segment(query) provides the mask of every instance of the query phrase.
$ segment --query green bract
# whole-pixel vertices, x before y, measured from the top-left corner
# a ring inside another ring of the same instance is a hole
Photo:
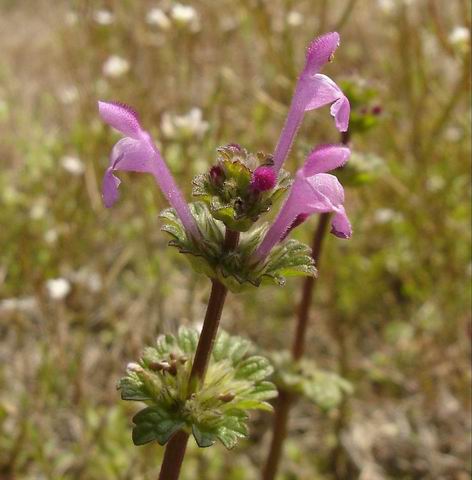
[[[352,393],[352,387],[350,383],[337,374],[319,369],[312,360],[304,359],[295,362],[288,351],[276,352],[270,355],[275,370],[273,380],[279,389],[290,392],[294,394],[302,396],[324,410],[329,410],[339,405],[342,400],[344,395]]]
[[[267,228],[266,223],[242,235],[237,249],[228,253],[223,250],[224,238],[224,224],[212,217],[205,203],[197,202],[190,205],[192,213],[205,240],[196,242],[189,238],[173,209],[167,209],[160,213],[165,222],[162,229],[172,235],[173,239],[168,244],[178,248],[180,252],[186,254],[193,268],[198,272],[220,281],[232,292],[239,292],[252,287],[257,287],[263,284],[270,284],[285,285],[285,277],[292,276],[308,275],[316,276],[316,270],[310,248],[304,244],[292,239],[283,241],[275,247],[264,261],[255,265],[251,263],[250,257],[259,244]]]
[[[265,380],[274,371],[268,360],[260,356],[247,356],[252,344],[247,340],[221,332],[217,337],[206,376],[204,381],[192,395],[187,394],[191,367],[198,340],[198,331],[181,327],[177,335],[163,335],[158,338],[155,347],[146,348],[139,364],[129,364],[127,374],[118,384],[122,399],[145,402],[148,406],[134,416],[133,442],[138,446],[155,440],[163,446],[175,432],[182,429],[192,434],[200,447],[209,447],[218,439],[226,448],[232,448],[240,438],[248,435],[247,421],[248,417],[247,411],[254,409],[272,411],[272,406],[265,401],[276,396],[277,392],[273,384]]]
[[[217,150],[217,164],[207,173],[196,176],[193,181],[193,195],[208,205],[209,210],[214,218],[223,222],[229,229],[241,232],[247,232],[260,216],[270,210],[272,204],[284,194],[291,184],[289,172],[281,171],[278,176],[276,184],[272,189],[261,192],[254,191],[251,187],[251,181],[254,170],[259,166],[266,165],[271,165],[272,158],[262,153],[249,154],[246,150],[234,145],[228,145]]]

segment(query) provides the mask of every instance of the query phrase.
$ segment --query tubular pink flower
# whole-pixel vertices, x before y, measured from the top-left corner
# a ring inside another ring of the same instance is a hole
[[[303,167],[297,171],[294,183],[284,204],[274,222],[267,232],[263,240],[254,254],[254,258],[257,262],[265,259],[275,245],[286,237],[290,230],[301,223],[311,214],[320,213],[334,212],[331,233],[342,238],[350,238],[352,230],[343,205],[344,201],[344,191],[336,176],[325,173],[345,164],[350,154],[349,148],[339,145],[322,145],[314,149],[307,158]]]
[[[106,207],[110,209],[119,197],[118,188],[121,182],[113,173],[117,171],[129,171],[147,173],[152,173],[158,185],[170,204],[175,210],[187,232],[197,239],[201,236],[195,221],[185,200],[173,177],[148,132],[142,129],[137,113],[132,109],[124,104],[98,101],[100,115],[105,122],[125,136],[115,144],[111,152],[109,166],[103,178],[102,195]]]
[[[342,132],[348,129],[350,106],[348,99],[337,85],[328,77],[317,72],[331,59],[339,44],[339,35],[336,31],[321,36],[313,40],[307,50],[305,66],[297,83],[287,117],[274,153],[274,168],[278,172],[282,166],[287,156],[305,112],[311,110],[319,108],[332,103],[330,113],[334,117],[337,129]]]

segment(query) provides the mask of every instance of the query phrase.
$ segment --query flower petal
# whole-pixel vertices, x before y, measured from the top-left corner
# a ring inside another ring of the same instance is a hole
[[[306,64],[305,71],[309,72],[312,75],[316,74],[327,62],[331,60],[334,53],[340,43],[340,35],[336,32],[330,32],[314,39],[307,48],[306,57]]]
[[[114,170],[121,171],[129,171],[145,173],[156,173],[157,164],[156,155],[149,143],[143,140],[138,140],[129,137],[125,137],[116,143],[112,150],[110,158],[110,165]]]
[[[342,166],[346,163],[351,153],[348,147],[341,145],[320,145],[311,151],[307,158],[303,167],[303,174],[308,177],[320,173],[324,173],[333,170]]]
[[[330,111],[331,115],[335,118],[336,128],[341,132],[346,132],[348,129],[350,113],[350,105],[349,101],[344,95],[340,98],[331,106]]]
[[[311,187],[314,193],[313,198],[307,205],[312,205],[310,213],[320,212],[319,208],[321,204],[329,205],[332,207],[329,211],[334,211],[344,203],[344,190],[338,179],[333,175],[325,173],[321,173],[308,177],[306,180]]]
[[[124,104],[116,102],[107,102],[99,101],[98,103],[100,115],[105,122],[115,129],[127,136],[137,139],[142,132],[142,130],[137,113],[130,107]]]
[[[102,187],[102,197],[106,208],[111,208],[115,204],[119,197],[118,188],[121,182],[120,179],[113,175],[113,172],[111,168],[108,168],[103,178]]]
[[[317,74],[312,78],[310,80],[310,89],[309,93],[310,97],[305,106],[305,111],[316,109],[331,103],[333,103],[331,110],[331,115],[335,117],[336,127],[341,131],[347,131],[349,121],[350,109],[350,105],[347,98],[335,82],[324,74]]]
[[[332,226],[331,233],[340,238],[349,239],[352,235],[352,228],[343,206],[340,206],[338,211],[335,215],[332,221]]]

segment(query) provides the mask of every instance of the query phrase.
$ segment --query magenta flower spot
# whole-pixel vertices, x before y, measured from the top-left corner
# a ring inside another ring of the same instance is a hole
[[[195,238],[200,238],[200,233],[188,206],[182,194],[161,155],[151,138],[148,132],[142,129],[138,116],[134,110],[124,104],[104,102],[98,102],[100,116],[104,121],[125,136],[115,144],[111,152],[109,166],[104,176],[102,186],[102,197],[107,208],[112,207],[119,197],[118,188],[121,182],[113,173],[117,171],[130,171],[152,174],[161,190],[179,217],[186,231]]]
[[[270,190],[274,187],[277,179],[277,175],[273,168],[268,166],[260,166],[253,172],[251,181],[251,185],[254,191],[261,192],[265,191]]]
[[[344,191],[336,176],[325,173],[345,164],[349,157],[350,151],[348,147],[337,145],[323,145],[314,149],[307,158],[303,167],[297,171],[294,183],[285,202],[254,255],[255,260],[260,261],[267,257],[274,246],[286,237],[290,230],[302,222],[311,214],[333,212],[332,233],[341,238],[350,238],[352,230],[344,208]]]
[[[328,77],[317,72],[332,58],[339,44],[339,33],[333,32],[319,37],[312,41],[307,50],[305,66],[297,83],[285,124],[282,131],[274,153],[274,167],[277,173],[284,163],[303,118],[305,111],[316,109],[331,103],[331,114],[335,119],[336,128],[341,131],[347,131],[349,121],[350,109],[349,101],[337,85]]]

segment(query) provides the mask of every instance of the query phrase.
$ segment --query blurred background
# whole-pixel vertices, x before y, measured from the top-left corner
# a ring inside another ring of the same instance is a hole
[[[135,448],[131,440],[131,417],[138,407],[121,401],[115,387],[124,370],[159,333],[201,322],[210,283],[194,274],[183,258],[167,246],[156,215],[166,205],[151,177],[123,173],[122,200],[110,211],[101,206],[100,185],[110,148],[118,137],[97,116],[96,100],[120,100],[136,107],[190,200],[191,178],[213,163],[217,146],[235,141],[254,151],[272,152],[282,126],[307,43],[317,34],[337,29],[343,42],[325,72],[351,92],[356,129],[352,135],[353,163],[363,168],[362,181],[346,190],[346,207],[355,229],[351,241],[327,238],[312,313],[308,353],[320,366],[337,372],[352,382],[355,392],[337,408],[325,413],[302,400],[294,407],[280,480],[366,479],[467,479],[470,475],[470,306],[472,265],[470,254],[470,3],[466,0],[200,0],[179,4],[170,0],[75,1],[0,0],[0,16],[0,479],[155,479],[163,449],[157,445]],[[292,278],[284,288],[269,287],[247,294],[229,296],[221,323],[226,330],[249,337],[266,350],[287,349],[302,280]],[[255,480],[268,447],[270,415],[254,415],[250,437],[229,454],[220,444],[202,452],[190,448],[182,479]],[[315,143],[340,141],[327,108],[308,113],[286,167],[293,172]],[[308,242],[317,222],[313,218],[296,231],[297,238]]]

